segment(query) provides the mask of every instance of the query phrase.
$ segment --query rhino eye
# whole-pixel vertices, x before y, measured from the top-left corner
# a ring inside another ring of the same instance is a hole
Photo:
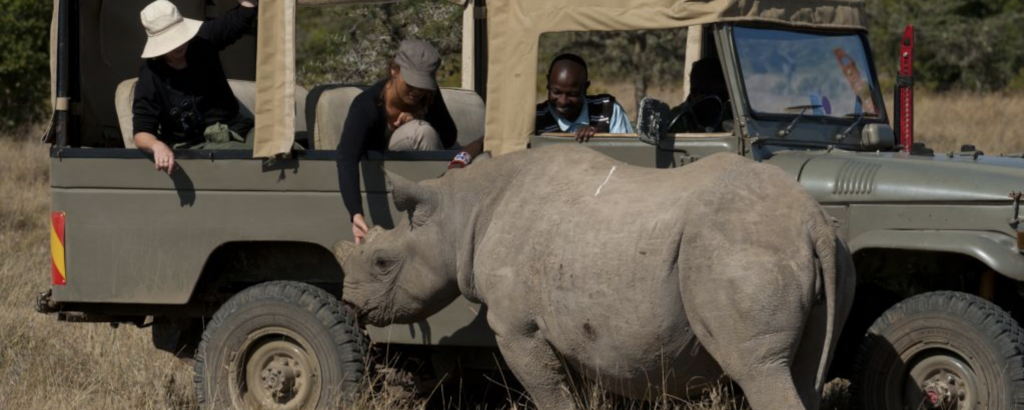
[[[374,264],[375,268],[381,271],[386,271],[390,268],[391,264],[392,263],[388,260],[382,257],[378,257],[377,259],[376,257]]]

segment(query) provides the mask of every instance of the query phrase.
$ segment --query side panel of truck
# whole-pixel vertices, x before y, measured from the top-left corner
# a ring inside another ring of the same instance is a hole
[[[52,286],[54,302],[72,303],[180,305],[188,304],[209,256],[225,243],[252,242],[295,242],[313,244],[329,251],[338,240],[352,240],[351,227],[338,191],[336,165],[330,152],[313,159],[281,160],[272,163],[251,159],[178,159],[179,168],[171,176],[155,171],[151,159],[117,149],[109,158],[93,152],[67,150],[51,159],[52,210],[65,213],[65,247],[66,285]],[[478,306],[461,298],[425,323],[368,329],[374,340],[413,344],[494,345],[493,340]],[[446,170],[447,160],[424,160],[386,160],[364,161],[362,188],[369,223],[390,228],[406,214],[394,209],[381,163],[389,171],[415,181],[437,177]]]

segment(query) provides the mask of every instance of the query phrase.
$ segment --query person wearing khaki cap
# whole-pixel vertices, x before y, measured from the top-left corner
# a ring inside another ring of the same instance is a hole
[[[435,77],[436,71],[441,63],[440,55],[434,47],[425,40],[403,40],[390,66],[389,76],[360,93],[352,102],[341,135],[337,151],[337,161],[339,188],[353,225],[353,233],[357,243],[361,243],[368,228],[363,216],[362,202],[359,190],[359,162],[368,150],[442,150],[456,145],[457,129],[443,100]]]
[[[240,0],[239,6],[213,20],[203,22],[183,17],[174,4],[166,0],[156,0],[144,8],[139,16],[148,38],[141,56],[144,60],[134,92],[133,111],[133,139],[138,148],[153,155],[156,169],[170,174],[174,169],[174,149],[251,149],[252,119],[239,114],[239,103],[230,88],[219,58],[219,52],[239,39],[251,26],[257,15],[256,1]]]

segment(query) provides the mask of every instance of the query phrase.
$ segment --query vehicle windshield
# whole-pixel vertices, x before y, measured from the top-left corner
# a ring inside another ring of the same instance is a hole
[[[803,111],[804,115],[843,118],[855,117],[862,114],[866,117],[878,117],[881,110],[877,89],[861,37],[856,34],[833,35],[737,27],[734,32],[735,44],[748,100],[754,114],[798,114]]]

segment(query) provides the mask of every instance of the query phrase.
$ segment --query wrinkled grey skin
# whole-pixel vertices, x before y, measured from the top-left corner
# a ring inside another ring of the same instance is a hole
[[[566,145],[515,153],[448,173],[445,177],[416,184],[392,177],[396,207],[409,213],[393,230],[374,229],[364,245],[341,242],[335,249],[345,273],[343,300],[357,308],[364,322],[378,326],[419,321],[447,306],[460,294],[488,306],[487,320],[509,365],[540,409],[570,409],[576,406],[567,383],[566,368],[598,381],[605,389],[633,398],[649,398],[659,394],[689,395],[725,374],[740,385],[754,410],[817,409],[828,363],[853,299],[854,269],[847,248],[837,237],[830,218],[783,170],[730,154],[713,155],[680,169],[660,170],[628,166],[586,148]]]

